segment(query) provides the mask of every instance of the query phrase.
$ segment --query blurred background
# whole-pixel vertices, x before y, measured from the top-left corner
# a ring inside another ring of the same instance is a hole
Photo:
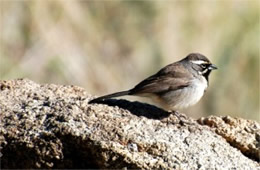
[[[182,111],[195,118],[210,115],[227,115],[252,119],[260,121],[259,104],[259,93],[260,23],[259,15],[260,8],[259,1],[250,0],[246,1],[166,1],[162,2],[152,1],[72,1],[52,0],[40,1],[0,0],[0,79],[11,79],[25,77],[40,83],[50,83],[82,86],[89,93],[93,95],[101,95],[131,88],[145,78],[158,71],[161,67],[181,59],[191,52],[199,52],[207,56],[219,69],[210,75],[210,85],[205,95],[197,105]],[[127,97],[125,99],[143,101],[143,98]]]

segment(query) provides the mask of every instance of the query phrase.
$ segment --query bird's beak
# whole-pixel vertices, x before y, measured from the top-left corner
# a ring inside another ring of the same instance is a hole
[[[209,70],[213,70],[218,69],[216,65],[212,64],[208,67]]]

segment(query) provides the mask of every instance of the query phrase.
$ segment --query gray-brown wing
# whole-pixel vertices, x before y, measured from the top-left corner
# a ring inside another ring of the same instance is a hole
[[[170,90],[174,90],[182,88],[189,86],[191,77],[189,75],[187,70],[182,65],[175,63],[162,68],[160,71],[144,80],[138,84],[132,89],[130,90],[130,94],[134,95],[143,94],[149,93],[158,94],[164,93]]]

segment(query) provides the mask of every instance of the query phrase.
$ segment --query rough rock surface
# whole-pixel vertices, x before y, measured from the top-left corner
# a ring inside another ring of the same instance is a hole
[[[233,118],[229,116],[221,117],[213,116],[211,116],[207,118],[201,118],[197,121],[203,125],[207,125],[215,130],[215,132],[225,138],[227,142],[229,142],[232,146],[237,148],[244,154],[252,159],[257,160],[255,161],[260,161],[260,124],[255,121],[242,119],[240,118]]]
[[[18,79],[20,80],[0,81],[0,120],[1,168],[124,168],[163,169],[259,169],[259,126],[257,122],[240,119],[211,117],[200,119],[198,122],[190,118],[182,117],[182,121],[172,114],[150,105],[122,100],[109,100],[101,104],[87,104],[91,97],[81,88],[74,86],[48,85],[40,85],[27,79]]]

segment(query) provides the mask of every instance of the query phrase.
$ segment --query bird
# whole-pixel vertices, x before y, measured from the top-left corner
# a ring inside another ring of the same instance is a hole
[[[217,69],[217,66],[211,63],[209,59],[205,56],[199,53],[190,53],[184,58],[178,61],[168,65],[159,70],[158,72],[145,79],[132,88],[128,90],[118,92],[102,96],[89,101],[90,104],[100,102],[111,98],[123,96],[127,95],[134,96],[147,97],[151,99],[165,109],[174,111],[175,110],[186,108],[195,104],[201,99],[209,85],[209,76],[212,70]]]

